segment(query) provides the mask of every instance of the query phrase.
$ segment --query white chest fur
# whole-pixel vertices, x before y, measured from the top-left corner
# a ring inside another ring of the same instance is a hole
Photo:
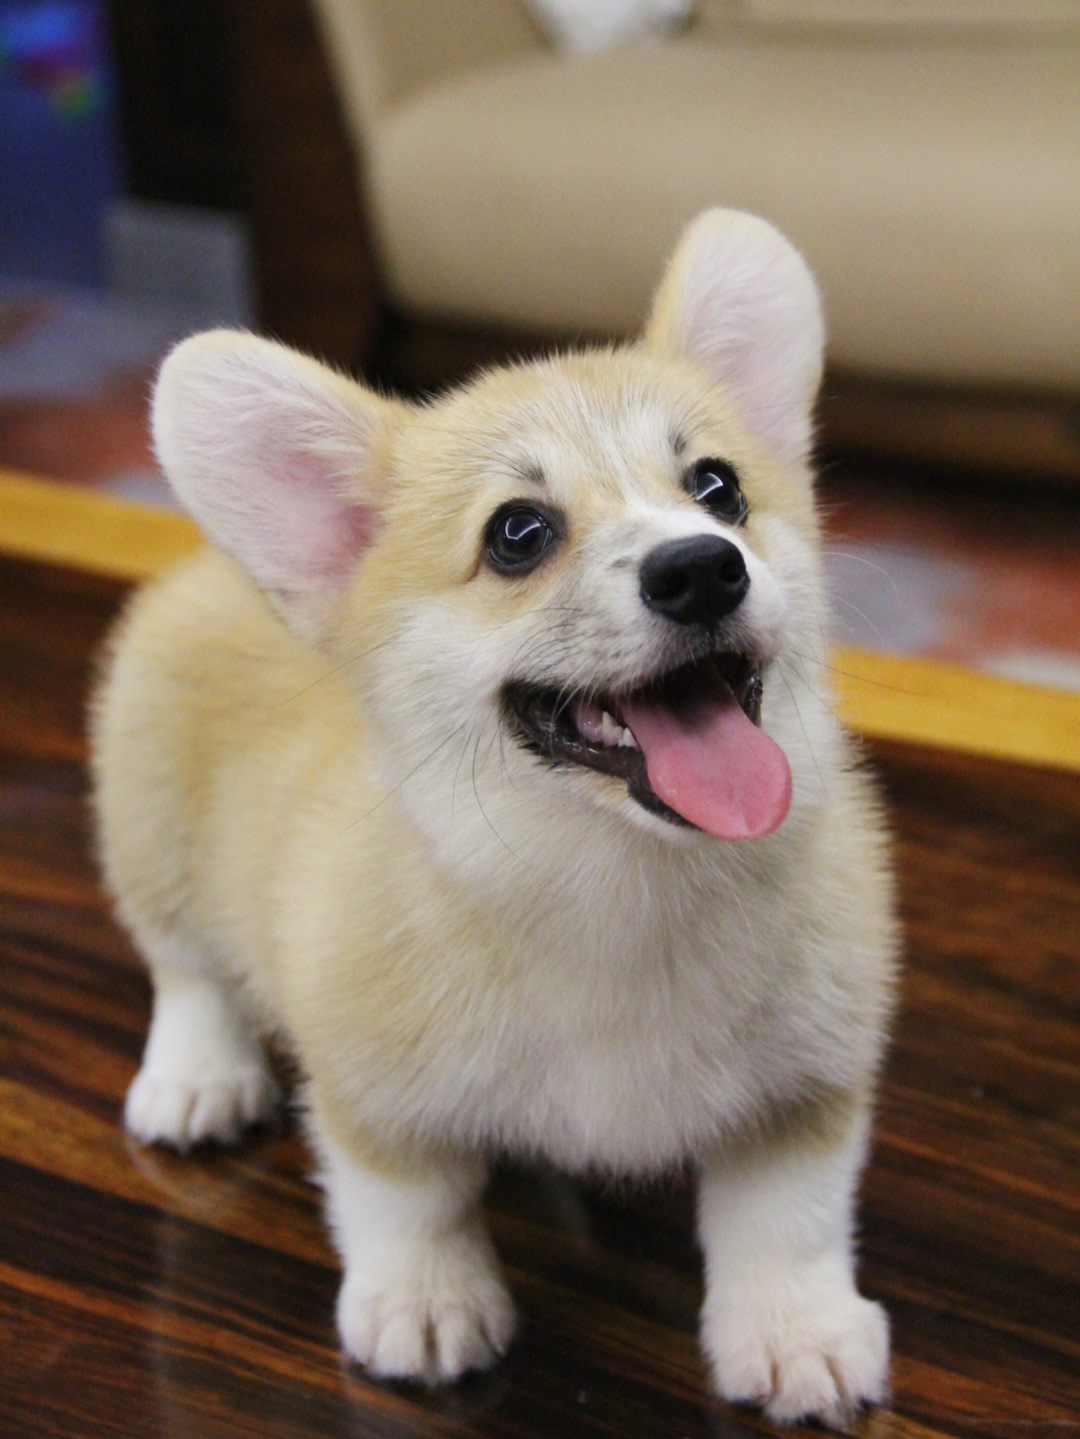
[[[439,927],[427,927],[423,903],[401,922],[392,959],[398,980],[358,979],[362,1003],[322,1003],[317,1029],[320,1058],[330,1058],[339,1097],[362,1123],[475,1147],[542,1153],[563,1167],[642,1171],[675,1164],[784,1101],[843,1080],[862,1029],[851,1021],[858,997],[841,982],[808,886],[797,878],[798,835],[736,854],[729,846],[722,858],[638,841],[616,863],[576,863],[558,887],[535,875],[519,875],[518,896],[447,921],[444,896]],[[337,966],[336,993],[350,989]]]

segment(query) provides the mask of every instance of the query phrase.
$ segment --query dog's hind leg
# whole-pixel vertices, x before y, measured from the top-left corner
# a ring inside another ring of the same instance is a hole
[[[232,986],[191,959],[173,937],[158,937],[149,943],[140,935],[141,947],[149,962],[154,981],[153,1015],[141,1067],[127,1094],[124,1120],[129,1131],[145,1144],[161,1143],[183,1151],[202,1142],[234,1143],[246,1127],[271,1117],[279,1101],[279,1090],[259,1038],[240,1004]]]

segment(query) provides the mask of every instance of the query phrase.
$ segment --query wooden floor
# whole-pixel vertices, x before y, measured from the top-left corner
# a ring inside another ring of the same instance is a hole
[[[125,590],[123,583],[34,561],[0,561],[0,1434],[217,1439],[227,1436],[486,1436],[503,1439],[572,1435],[672,1439],[728,1438],[771,1431],[755,1416],[710,1399],[693,1338],[701,1287],[684,1186],[614,1194],[516,1167],[498,1173],[489,1200],[492,1227],[524,1319],[520,1340],[500,1368],[444,1394],[371,1385],[339,1361],[331,1320],[337,1277],[302,1144],[291,1127],[256,1138],[239,1151],[182,1159],[137,1150],[123,1136],[118,1113],[146,1031],[148,988],[97,887],[89,844],[82,717],[92,655]],[[862,1417],[852,1432],[872,1436],[1026,1439],[1080,1433],[1080,774],[875,741],[895,823],[910,958],[862,1212],[864,1289],[886,1301],[894,1320],[894,1398],[890,1410]]]

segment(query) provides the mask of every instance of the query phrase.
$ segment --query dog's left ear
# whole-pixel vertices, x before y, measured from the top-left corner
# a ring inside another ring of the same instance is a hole
[[[802,256],[774,227],[754,215],[716,208],[700,215],[684,232],[657,293],[644,337],[646,345],[687,357],[699,364],[729,394],[744,425],[769,451],[788,464],[805,460],[812,437],[812,412],[823,368],[824,326],[818,290]]]

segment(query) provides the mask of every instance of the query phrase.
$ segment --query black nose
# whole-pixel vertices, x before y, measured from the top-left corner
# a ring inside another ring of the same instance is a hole
[[[733,612],[747,594],[750,582],[743,555],[736,545],[717,535],[700,535],[665,543],[652,550],[643,561],[640,574],[640,594],[648,608],[680,624],[712,625]]]

